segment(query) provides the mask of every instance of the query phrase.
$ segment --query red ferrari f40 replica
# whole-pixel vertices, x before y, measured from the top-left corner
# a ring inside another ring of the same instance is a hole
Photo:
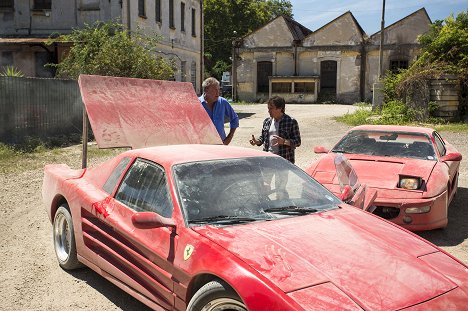
[[[169,82],[92,76],[80,76],[80,88],[98,146],[130,146],[134,148],[91,168],[73,169],[65,164],[52,164],[45,167],[43,197],[53,229],[53,240],[59,265],[66,270],[86,265],[123,290],[155,310],[257,310],[466,310],[468,298],[468,267],[452,256],[425,240],[387,221],[344,203],[305,172],[281,157],[249,148],[231,147],[222,145],[216,130],[197,99],[189,83]],[[177,122],[167,116],[176,109]],[[199,127],[193,135],[189,132],[194,127]],[[158,144],[163,146],[138,148]]]

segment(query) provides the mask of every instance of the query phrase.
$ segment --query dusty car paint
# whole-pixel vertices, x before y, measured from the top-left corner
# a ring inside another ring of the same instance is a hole
[[[214,223],[189,225],[184,212],[174,167],[185,164],[257,158],[291,167],[291,172],[299,169],[280,157],[257,150],[219,145],[190,144],[152,147],[127,151],[103,164],[83,170],[74,170],[65,165],[46,165],[44,173],[43,198],[49,217],[52,221],[59,205],[66,202],[71,212],[78,260],[123,290],[155,310],[185,310],[196,290],[212,279],[222,280],[232,287],[249,311],[270,310],[393,310],[405,308],[464,310],[468,297],[468,267],[430,243],[395,225],[343,203],[301,171],[305,181],[318,187],[317,193],[326,192],[329,202],[335,204],[333,208],[304,215],[293,215],[248,223],[222,225]],[[117,200],[116,195],[133,165],[141,160],[150,162],[163,170],[172,209],[171,219],[165,220],[158,216],[157,223],[167,226],[141,229],[134,221],[137,211]],[[111,134],[108,142],[101,134],[101,146],[134,144],[126,139],[135,139],[140,144],[139,135],[124,133],[125,124],[116,122],[112,125],[125,137]],[[107,182],[120,163],[125,164],[112,189],[104,189]],[[118,110],[110,109],[105,112],[99,110],[93,115],[107,119],[107,114],[119,114]],[[101,97],[101,104],[111,107],[116,99]],[[201,126],[208,126],[210,119],[200,118]],[[152,101],[146,100],[137,105],[151,105]],[[173,129],[165,127],[166,135],[170,136]],[[90,125],[95,126],[99,127],[99,120],[95,119]],[[132,88],[132,81],[126,81],[126,88]],[[114,80],[100,77],[104,80],[119,83],[120,79]],[[175,132],[182,130],[174,123]],[[93,85],[87,85],[85,90],[93,89]],[[130,114],[136,110],[124,110]],[[140,90],[149,95],[149,90]],[[190,110],[189,106],[180,106]]]
[[[214,126],[199,101],[190,82],[179,82],[124,78],[84,75],[80,75],[79,82],[82,97],[97,144],[101,148],[124,147],[138,148],[161,145],[169,145],[189,143],[222,144],[221,140]]]
[[[428,160],[391,156],[379,156],[368,154],[357,154],[349,153],[345,154],[356,171],[360,181],[377,192],[377,197],[374,202],[375,206],[383,209],[387,207],[399,210],[398,216],[388,219],[397,224],[414,231],[435,229],[447,226],[448,222],[447,214],[449,206],[457,190],[458,176],[460,161],[451,161],[443,162],[434,141],[434,130],[426,128],[399,126],[374,126],[368,125],[353,128],[348,131],[392,131],[406,133],[420,133],[430,138],[436,152],[437,158]],[[340,191],[335,173],[334,160],[337,153],[317,148],[319,153],[328,152],[305,170],[330,190],[336,194]],[[421,189],[411,190],[399,188],[398,184],[400,176],[414,176],[420,178],[423,182]],[[405,212],[407,208],[418,207],[428,206],[432,207],[428,213],[413,214],[409,215]],[[446,154],[458,152],[454,147],[445,141]],[[405,222],[404,217],[411,217],[411,222]]]

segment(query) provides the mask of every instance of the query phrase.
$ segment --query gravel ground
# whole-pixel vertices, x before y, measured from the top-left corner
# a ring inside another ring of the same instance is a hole
[[[6,164],[10,168],[0,175],[0,236],[2,240],[0,247],[0,261],[3,267],[0,272],[0,310],[149,310],[146,307],[92,271],[85,268],[70,273],[63,270],[58,266],[55,256],[51,236],[51,226],[41,200],[41,189],[44,165],[50,163],[65,163],[77,169],[81,164],[80,156],[81,146],[73,146],[56,151],[49,151],[43,156],[28,158],[26,167],[14,161]],[[303,143],[297,150],[296,164],[303,169],[319,157],[311,151],[316,144],[330,147],[340,138],[349,127],[334,121],[332,117],[354,111],[355,107],[336,105],[287,105],[287,113],[296,118],[299,122]],[[468,200],[468,171],[465,159],[461,166],[458,193],[449,210],[449,225],[446,229],[420,233],[424,237],[468,264],[468,210],[465,205]],[[267,115],[266,104],[235,106],[241,118],[241,126],[236,132],[232,145],[254,148],[248,142],[251,134],[259,135],[263,120]],[[442,132],[443,136],[454,145],[464,155],[468,155],[468,133],[456,133]],[[90,159],[90,165],[101,162],[106,157],[95,153]]]

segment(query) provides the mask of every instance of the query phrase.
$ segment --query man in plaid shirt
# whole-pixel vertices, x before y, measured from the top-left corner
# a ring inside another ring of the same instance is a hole
[[[253,134],[250,141],[251,145],[264,146],[263,150],[265,151],[272,152],[288,160],[293,163],[295,162],[295,148],[300,146],[301,140],[298,122],[285,113],[285,101],[282,97],[274,96],[268,100],[268,110],[270,117],[265,119],[263,125],[261,136],[257,140]]]

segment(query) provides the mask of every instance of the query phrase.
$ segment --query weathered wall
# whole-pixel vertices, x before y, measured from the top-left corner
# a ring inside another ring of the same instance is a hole
[[[315,75],[321,75],[320,69],[322,61],[332,60],[337,62],[336,100],[340,102],[351,103],[360,101],[362,96],[364,100],[370,100],[372,96],[372,86],[378,79],[380,32],[368,38],[350,12],[346,12],[334,20],[308,35],[299,43],[293,40],[291,31],[284,19],[276,19],[258,30],[245,37],[239,52],[240,60],[237,64],[238,90],[238,97],[242,100],[260,100],[260,95],[256,93],[256,84],[257,76],[256,61],[272,61],[273,76],[287,76],[296,74],[300,76]],[[415,61],[420,50],[417,37],[430,29],[430,20],[425,10],[421,9],[414,13],[387,27],[385,31],[385,40],[383,56],[383,65],[384,71],[388,70],[392,60],[403,60],[408,61],[408,65]],[[297,49],[296,73],[294,69],[294,44],[298,44]]]

